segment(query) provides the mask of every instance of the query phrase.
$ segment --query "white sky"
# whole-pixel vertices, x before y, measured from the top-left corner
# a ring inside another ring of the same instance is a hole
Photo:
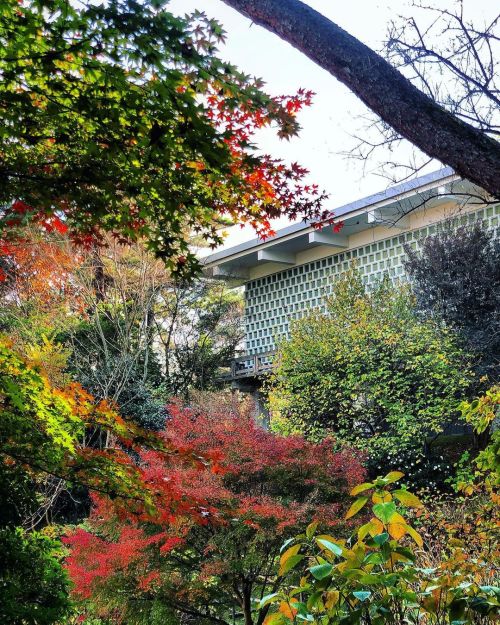
[[[363,122],[360,116],[367,114],[367,109],[345,86],[277,36],[254,24],[218,0],[171,0],[169,10],[180,14],[199,9],[221,22],[227,32],[227,41],[220,51],[220,56],[232,62],[245,72],[263,78],[268,92],[275,94],[293,93],[300,87],[313,90],[316,94],[312,106],[301,113],[298,119],[302,127],[300,135],[289,142],[281,141],[269,130],[260,135],[258,142],[263,151],[290,161],[297,161],[311,171],[311,179],[331,194],[326,208],[333,208],[386,188],[390,182],[380,176],[374,160],[365,166],[360,162],[341,154],[354,146],[352,135],[362,132]],[[388,23],[400,14],[411,15],[411,2],[407,0],[304,0],[309,4],[374,49],[380,49],[386,33]],[[479,22],[496,14],[499,5],[497,0],[464,0],[465,13],[472,19]],[[232,232],[228,244],[254,236],[252,232]],[[449,5],[453,0],[428,0],[435,6]],[[400,154],[391,154],[404,161],[409,152],[403,147]],[[441,165],[437,164],[429,169],[436,169]]]

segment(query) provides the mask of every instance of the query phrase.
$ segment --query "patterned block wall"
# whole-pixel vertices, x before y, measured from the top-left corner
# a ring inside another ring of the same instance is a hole
[[[337,277],[349,267],[354,258],[366,284],[371,285],[386,273],[394,280],[404,279],[403,260],[405,256],[403,244],[408,243],[416,249],[419,240],[436,232],[442,226],[441,222],[343,252],[248,282],[245,286],[245,320],[246,354],[257,354],[274,350],[276,338],[287,334],[290,320],[300,318],[307,309],[316,308],[320,311],[324,311],[324,297],[332,293],[332,287]],[[480,219],[499,236],[500,232],[500,205],[487,207],[452,219],[454,226],[464,225]]]

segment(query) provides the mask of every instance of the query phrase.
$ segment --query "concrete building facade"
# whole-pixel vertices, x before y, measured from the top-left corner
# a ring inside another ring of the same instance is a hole
[[[331,226],[319,230],[308,222],[295,224],[278,231],[275,236],[265,241],[255,239],[212,254],[204,260],[205,272],[236,285],[245,285],[245,354],[234,363],[229,378],[249,387],[257,385],[259,376],[269,369],[277,338],[287,335],[292,320],[299,318],[309,309],[316,308],[321,312],[336,279],[354,260],[368,286],[388,274],[393,281],[405,280],[404,269],[405,243],[417,249],[421,240],[446,226],[458,227],[479,220],[498,235],[500,231],[500,204],[491,204],[482,190],[459,178],[447,168],[338,208],[334,212],[336,221],[344,224],[337,234]]]

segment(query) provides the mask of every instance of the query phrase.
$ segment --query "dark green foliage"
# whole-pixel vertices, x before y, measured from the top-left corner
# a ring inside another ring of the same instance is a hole
[[[500,240],[495,238],[494,233],[486,230],[479,222],[471,226],[454,230],[450,227],[423,240],[419,252],[405,246],[407,257],[405,268],[411,280],[419,311],[427,317],[439,317],[452,327],[457,329],[477,356],[475,367],[480,375],[488,375],[491,381],[497,381],[500,371]]]
[[[67,576],[61,565],[62,554],[60,544],[38,532],[26,533],[19,527],[0,529],[0,622],[4,625],[49,625],[59,622],[70,613],[69,586]]]
[[[0,528],[11,527],[19,524],[31,514],[35,511],[38,505],[37,502],[36,493],[33,482],[21,467],[0,462]]]
[[[413,446],[409,445],[400,449],[391,450],[382,458],[378,457],[368,462],[368,470],[371,475],[376,475],[385,470],[402,470],[405,474],[405,483],[412,489],[427,490],[432,496],[443,490],[449,490],[446,484],[451,472],[453,464],[446,450],[427,446],[423,447],[421,444]]]

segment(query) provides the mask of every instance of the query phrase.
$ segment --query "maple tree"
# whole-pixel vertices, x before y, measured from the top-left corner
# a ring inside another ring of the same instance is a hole
[[[22,238],[12,241],[4,241],[0,246],[0,284],[3,296],[12,297],[17,301],[27,301],[37,298],[43,305],[56,298],[60,301],[64,300],[69,303],[73,294],[69,277],[79,265],[81,258],[63,237],[52,236],[53,231],[44,227],[25,228]]]
[[[2,495],[2,509],[0,513],[0,551],[3,559],[0,574],[0,614],[2,622],[18,625],[50,625],[69,613],[70,606],[67,596],[67,579],[61,567],[61,545],[43,530],[46,514],[37,515],[37,507],[44,507],[40,486],[48,477],[67,485],[78,485],[107,496],[115,502],[115,509],[137,510],[146,517],[151,517],[160,499],[163,511],[170,506],[174,509],[190,508],[193,504],[184,494],[177,491],[174,483],[150,484],[136,461],[137,449],[153,448],[158,459],[167,456],[175,451],[155,434],[143,430],[121,418],[108,402],[97,402],[78,384],[72,383],[64,388],[53,387],[42,373],[18,355],[4,342],[0,342],[0,491]],[[179,462],[193,463],[186,444],[183,449],[175,449]],[[88,436],[96,432],[106,433],[105,437]]]
[[[211,463],[193,467],[178,463],[175,457],[159,458],[152,452],[141,453],[146,480],[153,485],[175,484],[188,500],[196,497],[197,506],[172,513],[168,506],[148,518],[116,511],[112,501],[104,497],[95,497],[93,513],[83,528],[78,529],[65,540],[72,552],[66,563],[78,597],[84,600],[84,614],[148,623],[154,613],[160,620],[176,614],[195,618],[197,622],[229,623],[234,618],[247,624],[263,622],[268,610],[256,611],[251,599],[263,595],[280,582],[273,571],[281,543],[302,524],[314,518],[326,527],[338,526],[347,491],[364,473],[359,460],[348,450],[336,451],[333,442],[328,440],[318,444],[307,443],[302,437],[281,437],[259,428],[249,411],[232,410],[227,405],[212,412],[187,409],[175,404],[169,407],[170,417],[163,437],[178,450],[189,446],[195,454],[211,459]]]
[[[66,237],[56,232],[48,232],[44,227],[26,227],[22,235],[15,240],[0,242],[0,332],[16,345],[17,351],[28,357],[32,364],[40,365],[53,383],[63,383],[63,371],[67,361],[68,351],[64,346],[56,344],[57,334],[67,329],[83,311],[83,303],[78,285],[74,278],[82,267],[83,257],[69,243]]]
[[[119,497],[128,500],[126,505],[131,506],[135,501],[151,510],[158,492],[148,487],[141,469],[135,461],[133,453],[150,446],[159,457],[172,453],[173,449],[157,436],[120,417],[111,404],[105,401],[98,402],[78,384],[73,382],[61,389],[52,386],[46,377],[24,359],[19,356],[4,342],[0,342],[0,393],[2,412],[0,435],[1,447],[0,462],[7,467],[17,467],[27,473],[53,475],[64,480],[82,484],[97,492],[103,492],[113,498]],[[94,427],[109,432],[106,446],[85,446],[85,433]],[[165,504],[169,489],[165,486],[162,490],[162,499]],[[173,503],[176,498],[175,489],[171,489],[169,498]],[[181,454],[184,459],[189,456],[187,444]]]
[[[294,96],[271,97],[262,90],[262,84],[217,58],[217,45],[225,36],[219,24],[198,11],[181,19],[164,10],[167,2],[144,3],[133,0],[117,0],[104,4],[72,5],[63,0],[7,0],[0,9],[0,124],[0,175],[3,181],[0,197],[4,235],[34,218],[60,231],[69,230],[74,240],[87,246],[99,241],[102,230],[111,232],[122,241],[144,238],[150,249],[168,262],[172,270],[185,275],[200,266],[188,246],[188,234],[196,231],[214,246],[222,240],[217,225],[223,215],[253,226],[262,237],[271,233],[269,219],[285,214],[325,220],[330,215],[320,207],[325,196],[313,185],[306,185],[306,170],[258,153],[253,142],[256,130],[273,124],[281,137],[288,138],[298,132],[296,114],[311,102],[311,93],[301,90]]]
[[[16,345],[16,350],[42,368],[53,384],[62,385],[72,379],[78,381],[96,398],[110,400],[118,405],[121,413],[148,427],[161,428],[164,422],[165,396],[188,396],[190,389],[217,386],[217,368],[230,358],[241,338],[241,297],[220,282],[203,278],[177,283],[162,261],[155,258],[140,241],[132,245],[119,244],[111,235],[104,236],[104,247],[85,250],[73,245],[65,234],[32,226],[25,229],[22,238],[0,244],[0,265],[3,269],[3,278],[0,282],[0,332]]]

